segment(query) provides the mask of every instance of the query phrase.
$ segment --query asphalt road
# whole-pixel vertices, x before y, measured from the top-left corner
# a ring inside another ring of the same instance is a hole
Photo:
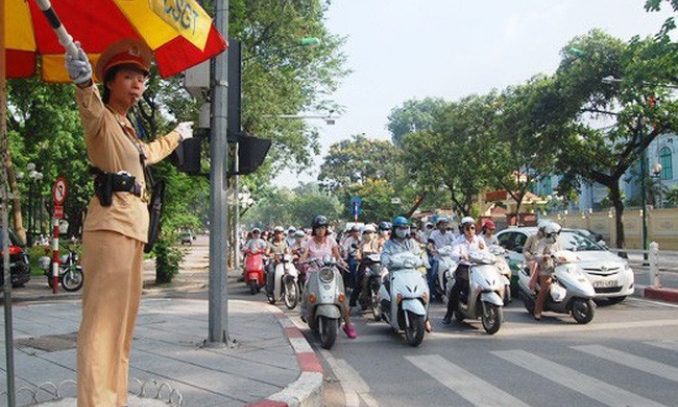
[[[485,334],[479,321],[445,327],[439,323],[444,313],[443,304],[433,304],[431,311],[434,328],[419,348],[408,347],[402,334],[393,334],[385,323],[372,321],[370,313],[354,314],[353,319],[360,337],[351,341],[342,334],[331,351],[322,350],[317,340],[298,317],[298,309],[290,311],[279,305],[303,331],[325,365],[324,407],[350,406],[534,406],[557,405],[598,406],[675,406],[678,393],[678,305],[631,297],[619,304],[597,307],[593,321],[587,325],[577,325],[570,316],[546,313],[542,321],[534,322],[517,299],[504,310],[505,323],[495,336]],[[265,302],[263,292],[252,297],[243,283],[231,277],[228,288],[230,298]],[[178,295],[206,298],[206,290]],[[636,268],[637,284],[643,284],[644,270]],[[661,277],[675,277],[678,288],[678,274],[666,270]]]
[[[479,322],[443,327],[439,322],[444,312],[441,304],[433,306],[434,333],[428,334],[419,348],[412,348],[407,345],[402,334],[393,334],[385,323],[374,323],[369,314],[353,317],[359,337],[352,341],[342,336],[330,351],[320,350],[317,341],[297,318],[293,317],[329,367],[324,396],[326,406],[535,406],[558,405],[601,406],[672,406],[676,404],[678,372],[678,306],[633,298],[620,304],[597,308],[594,320],[589,325],[577,325],[570,316],[549,314],[539,322],[532,320],[519,302],[515,302],[505,309],[505,322],[498,334],[491,336],[485,334]]]

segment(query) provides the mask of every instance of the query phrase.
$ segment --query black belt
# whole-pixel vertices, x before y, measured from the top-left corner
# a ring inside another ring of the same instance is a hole
[[[142,194],[142,186],[137,182],[135,177],[126,172],[112,173],[106,173],[95,167],[91,167],[90,172],[96,175],[94,182],[95,192],[96,195],[99,199],[102,206],[110,206],[112,203],[112,192],[125,192],[130,193],[140,198]]]

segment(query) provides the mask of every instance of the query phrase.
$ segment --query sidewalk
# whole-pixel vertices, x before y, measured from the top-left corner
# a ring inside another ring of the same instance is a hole
[[[261,301],[229,300],[226,325],[230,338],[228,346],[205,344],[208,331],[208,303],[204,300],[164,298],[151,298],[147,295],[205,288],[200,281],[207,273],[206,247],[194,246],[189,253],[182,267],[183,278],[167,287],[152,287],[145,290],[135,332],[130,369],[130,406],[148,407],[155,406],[215,407],[246,406],[320,406],[323,377],[322,367],[309,343],[282,311]],[[14,360],[17,406],[33,405],[75,407],[76,351],[76,334],[80,321],[79,293],[59,293],[57,302],[41,279],[37,289],[18,290],[12,294],[17,301],[13,306]],[[3,378],[0,382],[0,405],[6,405],[6,359],[3,351],[0,363]],[[1,337],[1,347],[5,347],[4,318]]]

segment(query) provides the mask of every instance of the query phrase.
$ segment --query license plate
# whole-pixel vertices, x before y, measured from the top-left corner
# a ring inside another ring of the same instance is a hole
[[[618,281],[616,280],[603,280],[601,281],[597,281],[593,282],[593,286],[596,287],[614,287],[618,286]]]
[[[258,278],[258,274],[256,273],[253,273],[249,274],[249,279],[252,280],[257,280]]]

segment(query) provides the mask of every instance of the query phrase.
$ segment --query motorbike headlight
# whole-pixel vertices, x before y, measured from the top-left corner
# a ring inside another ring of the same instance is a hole
[[[330,268],[324,268],[319,271],[319,276],[320,280],[324,283],[331,283],[334,278],[334,271]]]

